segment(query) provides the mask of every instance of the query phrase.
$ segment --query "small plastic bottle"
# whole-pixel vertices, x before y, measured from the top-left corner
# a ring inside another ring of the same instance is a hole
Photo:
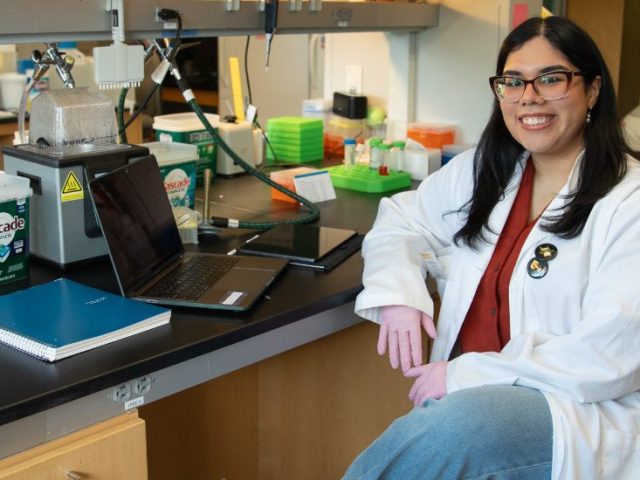
[[[376,137],[372,137],[369,142],[370,151],[370,155],[369,168],[377,170],[382,164],[382,149],[381,151],[382,140]]]
[[[378,168],[378,173],[381,175],[388,175],[388,169],[389,159],[391,151],[391,145],[386,143],[381,143],[379,147],[381,154],[381,162]]]
[[[402,171],[404,167],[404,150],[407,142],[398,140],[399,141],[393,141],[392,146],[390,158],[389,169],[395,170]]]
[[[344,138],[344,159],[343,161],[344,165],[354,165],[356,156],[356,140],[353,138]]]

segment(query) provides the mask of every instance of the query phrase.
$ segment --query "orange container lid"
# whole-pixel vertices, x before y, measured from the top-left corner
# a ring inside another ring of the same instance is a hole
[[[443,145],[455,143],[455,129],[452,125],[420,123],[414,123],[408,125],[407,132],[407,136],[412,139],[420,143],[427,148],[442,148]]]

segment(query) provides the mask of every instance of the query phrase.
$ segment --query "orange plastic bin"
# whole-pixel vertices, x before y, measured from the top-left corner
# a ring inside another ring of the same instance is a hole
[[[420,143],[427,148],[432,148],[441,149],[445,145],[455,143],[455,128],[450,125],[422,123],[411,123],[407,129],[407,136],[412,139]]]

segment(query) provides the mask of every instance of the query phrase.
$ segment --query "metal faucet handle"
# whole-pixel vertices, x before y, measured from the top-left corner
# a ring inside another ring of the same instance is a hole
[[[41,79],[47,71],[51,65],[54,65],[59,76],[67,88],[75,88],[75,82],[70,72],[76,60],[71,56],[63,56],[64,52],[60,52],[57,47],[57,43],[51,43],[46,45],[46,49],[44,54],[36,49],[32,51],[31,57],[35,64],[34,68],[33,79],[36,81]]]

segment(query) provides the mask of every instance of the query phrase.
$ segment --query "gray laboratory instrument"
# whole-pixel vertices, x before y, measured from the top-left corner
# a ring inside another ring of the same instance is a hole
[[[29,144],[3,148],[5,172],[28,178],[33,190],[30,206],[30,253],[62,270],[95,258],[108,255],[106,244],[97,223],[87,184],[87,180],[149,154],[148,149],[139,146],[110,144],[85,144],[41,146]]]

